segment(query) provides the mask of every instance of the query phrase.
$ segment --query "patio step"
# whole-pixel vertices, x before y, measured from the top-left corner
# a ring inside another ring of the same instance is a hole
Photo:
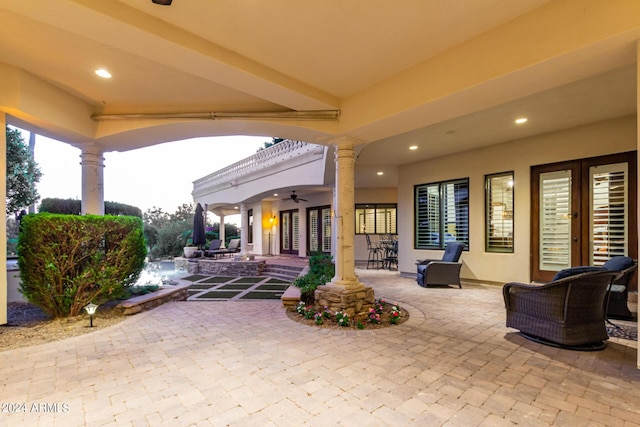
[[[291,281],[295,280],[305,267],[290,266],[286,265],[267,264],[264,268],[262,272],[264,275],[284,280]]]

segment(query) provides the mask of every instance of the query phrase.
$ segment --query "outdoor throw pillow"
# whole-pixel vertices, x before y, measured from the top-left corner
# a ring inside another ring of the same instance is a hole
[[[579,274],[590,272],[607,271],[604,267],[588,266],[579,266],[577,267],[573,267],[561,270],[556,274],[552,280],[553,281],[559,280],[568,277]]]

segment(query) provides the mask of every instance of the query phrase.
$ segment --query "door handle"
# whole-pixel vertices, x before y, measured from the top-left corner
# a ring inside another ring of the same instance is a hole
[[[578,242],[578,238],[577,237],[573,237],[572,240],[574,242]]]

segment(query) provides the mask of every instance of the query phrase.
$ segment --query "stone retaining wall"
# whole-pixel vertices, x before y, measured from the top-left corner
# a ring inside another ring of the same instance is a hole
[[[261,275],[265,267],[266,263],[264,260],[256,261],[258,260],[249,261],[221,260],[198,259],[194,260],[190,260],[188,264],[188,272],[194,274],[205,274],[227,276],[257,276]]]

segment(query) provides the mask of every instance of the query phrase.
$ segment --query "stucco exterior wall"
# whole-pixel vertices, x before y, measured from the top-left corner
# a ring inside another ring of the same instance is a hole
[[[462,254],[463,267],[461,273],[462,278],[475,279],[501,283],[513,281],[530,282],[530,166],[636,150],[637,134],[635,116],[628,116],[528,138],[407,165],[399,168],[398,194],[399,268],[403,274],[415,274],[415,260],[422,258],[440,258],[443,251],[414,250],[414,185],[468,177],[470,188],[470,249]],[[515,199],[514,216],[514,254],[485,253],[484,238],[485,234],[484,217],[484,175],[514,170],[514,195]]]

